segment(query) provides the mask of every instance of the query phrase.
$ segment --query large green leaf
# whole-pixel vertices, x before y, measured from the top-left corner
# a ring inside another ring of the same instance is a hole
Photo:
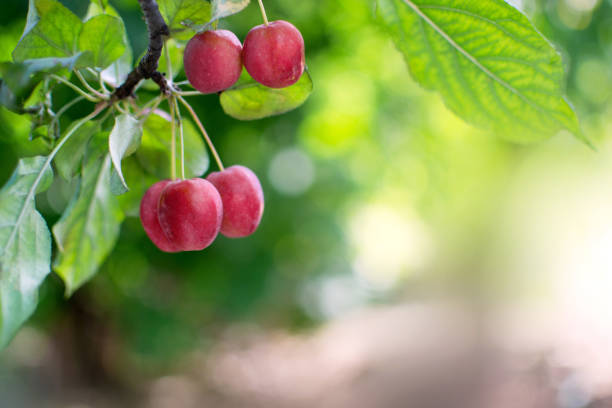
[[[121,167],[121,162],[123,158],[132,154],[136,151],[140,144],[142,135],[142,124],[132,116],[127,114],[123,114],[115,117],[115,124],[109,136],[109,150],[114,170],[111,179],[115,179],[112,185],[113,193],[117,195],[127,192],[129,189],[126,183]]]
[[[187,23],[191,25],[203,24],[209,22],[211,15],[211,3],[205,0],[158,0],[159,9],[170,29],[172,37],[183,40],[188,39],[194,34],[182,24]]]
[[[83,25],[78,17],[56,0],[30,0],[26,26],[23,34],[12,55],[15,61],[19,62],[28,59],[51,57],[70,57],[77,53],[79,34]]]
[[[300,106],[306,101],[313,90],[313,84],[309,72],[305,71],[301,78],[294,85],[284,88],[277,89],[273,88],[269,88],[256,82],[244,71],[240,80],[231,88],[225,91],[220,94],[220,102],[226,114],[241,120],[253,120],[284,113],[294,109]]]
[[[117,88],[122,83],[133,68],[133,53],[126,32],[124,28],[122,41],[125,47],[123,54],[107,68],[102,71],[101,74],[104,81]],[[99,15],[108,15],[120,18],[120,16],[116,10],[105,1],[103,2],[91,2],[86,15],[86,20]]]
[[[83,124],[74,123],[68,130],[68,132],[78,126],[71,137],[65,143],[56,155],[54,161],[55,166],[59,175],[66,180],[70,181],[80,168],[81,163],[88,143],[91,138],[100,128],[100,121],[90,121]]]
[[[42,58],[13,63],[9,62],[4,62],[0,63],[0,74],[1,78],[0,87],[0,104],[17,113],[23,113],[24,105],[36,88],[44,78],[46,73],[55,73],[64,70],[72,70],[83,55],[79,53],[72,57],[58,58]]]
[[[89,51],[88,56],[88,65],[101,68],[106,68],[122,56],[126,50],[126,32],[123,22],[120,18],[106,14],[101,14],[91,18],[85,22],[80,34],[78,43],[80,51]]]
[[[71,294],[93,276],[114,246],[119,235],[121,223],[124,217],[119,204],[117,197],[112,194],[110,187],[111,160],[106,147],[102,141],[89,148],[78,190],[59,221],[52,229],[59,249],[59,253],[54,263],[54,269],[65,282],[67,295]]]
[[[170,116],[165,112],[158,111],[159,114],[152,114],[144,121],[142,143],[136,154],[137,158],[144,169],[151,174],[153,174],[162,179],[170,177],[171,126]],[[197,177],[203,175],[209,167],[209,158],[203,141],[195,126],[185,118],[183,120],[184,131],[185,155],[185,169],[187,177]],[[177,136],[177,152],[179,152],[178,140]]]
[[[491,130],[512,141],[531,142],[553,135],[564,128],[580,137],[579,125],[575,113],[564,97],[564,71],[561,58],[550,43],[538,32],[523,14],[503,0],[377,0],[377,13],[380,20],[389,31],[400,51],[404,54],[412,75],[424,87],[438,91],[449,108],[470,123]]]
[[[14,335],[18,329],[34,311],[37,303],[38,288],[50,271],[51,253],[51,240],[48,228],[43,218],[35,209],[35,194],[48,188],[51,183],[53,176],[47,157],[38,156],[20,160],[14,173],[0,192],[0,348],[4,347]]]

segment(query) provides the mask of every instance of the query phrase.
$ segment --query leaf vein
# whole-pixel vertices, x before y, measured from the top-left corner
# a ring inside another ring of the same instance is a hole
[[[483,21],[492,25],[497,28],[516,41],[534,50],[538,51],[542,51],[542,49],[527,42],[522,39],[509,31],[504,27],[500,25],[498,21],[510,21],[515,22],[512,20],[493,20],[477,14],[471,12],[467,10],[454,7],[434,5],[430,4],[420,5],[420,8],[434,9],[452,12]]]
[[[556,117],[539,105],[531,100],[517,89],[502,79],[482,64],[479,60],[464,49],[447,33],[440,27],[415,4],[410,0],[401,0],[429,25],[445,40],[449,43],[461,54],[487,75],[492,80],[519,97],[522,101],[536,110],[545,114],[553,118],[554,121],[565,127],[565,124],[561,123]]]

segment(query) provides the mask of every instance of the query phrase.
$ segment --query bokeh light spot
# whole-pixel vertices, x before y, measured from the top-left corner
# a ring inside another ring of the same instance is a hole
[[[280,151],[271,161],[268,174],[270,181],[274,188],[281,193],[288,195],[299,195],[305,192],[313,183],[315,176],[314,166],[311,159],[302,151],[296,148],[290,148]]]

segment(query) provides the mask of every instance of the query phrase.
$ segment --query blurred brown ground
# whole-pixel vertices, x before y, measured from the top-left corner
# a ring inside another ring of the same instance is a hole
[[[254,326],[234,326],[224,332],[207,352],[193,352],[177,363],[172,372],[140,382],[121,377],[121,371],[134,372],[130,364],[101,344],[106,371],[116,379],[111,383],[98,382],[82,375],[55,345],[66,345],[66,338],[48,338],[33,329],[25,329],[6,352],[1,371],[2,407],[46,407],[95,408],[118,407],[175,408],[215,407],[342,408],[476,408],[612,408],[612,348],[598,343],[599,335],[582,327],[580,332],[572,331],[574,323],[559,315],[523,314],[518,311],[483,313],[461,304],[432,304],[422,303],[372,308],[353,313],[309,334],[299,335],[261,330]]]

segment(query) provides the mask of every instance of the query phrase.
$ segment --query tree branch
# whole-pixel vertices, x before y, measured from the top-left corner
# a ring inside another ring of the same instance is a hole
[[[135,86],[143,79],[151,79],[158,84],[162,93],[169,94],[169,88],[165,78],[157,69],[159,60],[164,46],[164,37],[170,36],[170,31],[159,10],[156,0],[138,0],[144,15],[149,35],[149,45],[146,53],[137,66],[128,76],[124,83],[116,89],[113,95],[113,100],[120,100],[132,96]]]

